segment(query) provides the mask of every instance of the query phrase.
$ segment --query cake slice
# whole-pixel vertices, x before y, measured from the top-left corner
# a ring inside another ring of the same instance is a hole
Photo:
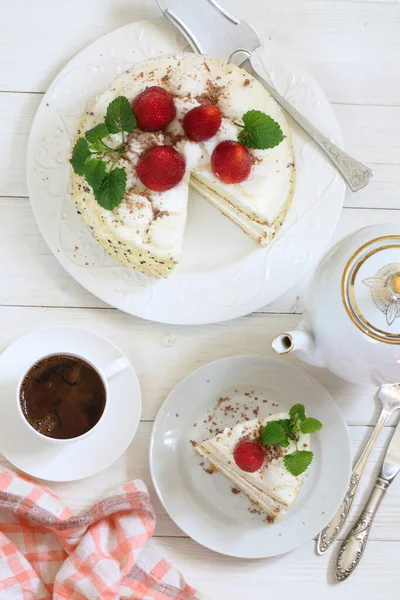
[[[231,429],[226,429],[220,434],[197,445],[195,450],[210,462],[213,468],[223,474],[237,488],[246,494],[251,501],[267,513],[268,522],[272,522],[283,518],[296,499],[303,483],[304,473],[297,476],[292,475],[286,468],[284,464],[284,456],[296,450],[296,446],[292,440],[286,448],[277,445],[269,446],[260,445],[262,431],[266,424],[271,421],[290,418],[288,413],[279,413],[263,420],[257,419],[240,423]],[[257,445],[255,455],[247,455],[246,460],[251,470],[258,469],[253,472],[239,467],[238,463],[243,466],[236,453],[240,444],[245,452],[246,442],[253,442],[249,447]],[[300,433],[297,445],[300,450],[310,450],[310,435]]]

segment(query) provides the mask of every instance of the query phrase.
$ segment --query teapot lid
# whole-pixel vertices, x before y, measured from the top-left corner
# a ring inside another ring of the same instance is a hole
[[[394,344],[400,344],[400,235],[390,235],[374,239],[360,247],[353,255],[348,262],[342,275],[342,297],[347,313],[356,326],[369,336],[379,341]]]

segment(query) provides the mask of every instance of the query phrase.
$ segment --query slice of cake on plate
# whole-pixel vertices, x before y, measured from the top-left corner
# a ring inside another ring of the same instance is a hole
[[[289,422],[290,417],[289,413],[279,413],[263,420],[256,419],[240,423],[231,429],[226,429],[220,434],[197,445],[195,450],[210,462],[213,468],[221,473],[232,482],[235,487],[245,493],[251,501],[267,513],[267,521],[272,522],[283,518],[296,499],[303,483],[305,469],[301,474],[295,475],[290,472],[285,464],[285,457],[301,451],[304,457],[312,457],[310,450],[310,434],[299,431],[296,435],[296,440],[287,438],[284,443],[286,447],[279,444],[263,445],[263,432],[268,423],[275,421],[284,424]],[[277,434],[272,427],[272,435]]]
[[[281,109],[261,84],[242,69],[218,59],[189,53],[157,58],[124,71],[92,102],[78,128],[78,134],[72,155],[72,196],[81,217],[106,251],[124,265],[155,277],[168,277],[180,261],[186,222],[189,185],[194,188],[261,245],[266,246],[277,233],[291,204],[294,186],[294,157],[289,128]]]

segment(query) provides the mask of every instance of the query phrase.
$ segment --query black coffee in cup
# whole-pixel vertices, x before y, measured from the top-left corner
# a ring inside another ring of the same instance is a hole
[[[54,355],[39,360],[26,374],[20,387],[20,405],[25,418],[34,429],[45,436],[58,439],[71,439],[82,435],[94,427],[104,412],[106,400],[106,391],[102,378],[92,366],[82,359],[69,355]]]

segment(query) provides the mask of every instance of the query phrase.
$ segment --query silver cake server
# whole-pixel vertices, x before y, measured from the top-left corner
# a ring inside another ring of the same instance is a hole
[[[389,445],[379,476],[368,500],[354,527],[344,541],[339,551],[335,567],[335,578],[340,582],[348,578],[354,571],[363,556],[373,521],[382,500],[389,486],[400,470],[400,423],[398,423]]]
[[[215,0],[156,0],[161,11],[181,32],[195,52],[221,58],[234,63],[245,69],[263,85],[271,95],[292,118],[318,145],[325,152],[336,167],[351,190],[355,192],[366,186],[373,174],[372,170],[351,157],[334,144],[296,109],[269,83],[257,72],[253,64],[253,53],[261,44],[261,40],[255,31],[246,21],[238,19],[228,12]]]

